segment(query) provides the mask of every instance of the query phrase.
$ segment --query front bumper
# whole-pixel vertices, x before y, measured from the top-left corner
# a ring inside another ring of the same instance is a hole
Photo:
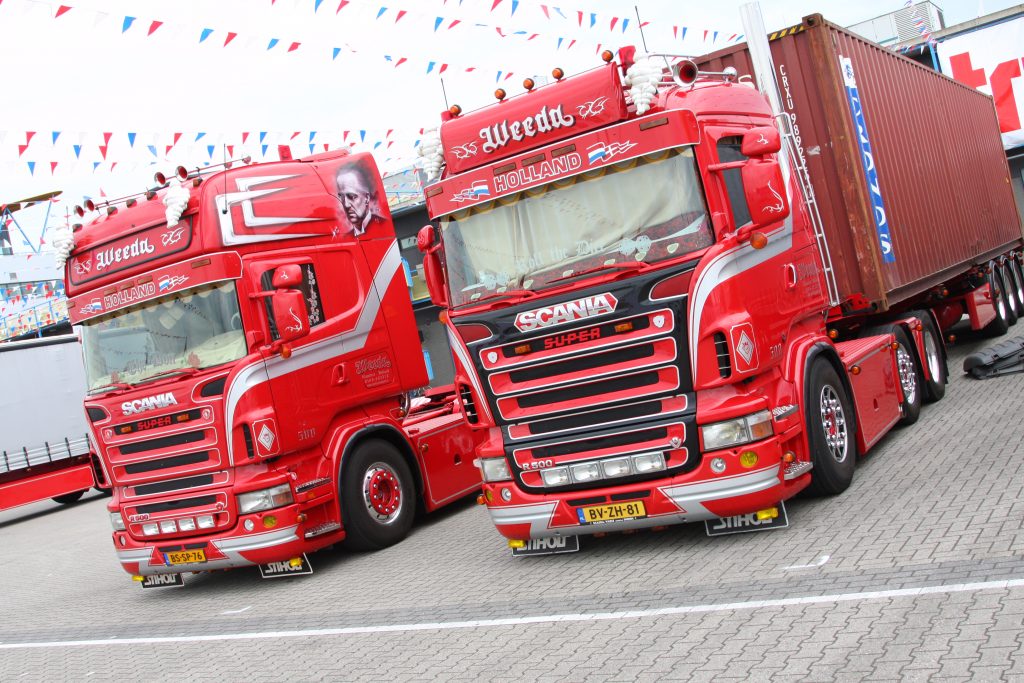
[[[775,457],[762,459],[768,464],[749,470],[730,469],[729,473],[713,474],[707,464],[714,454],[705,454],[702,465],[696,470],[672,478],[568,494],[531,495],[513,487],[515,493],[510,504],[502,504],[497,494],[487,508],[499,532],[509,539],[526,539],[601,533],[693,522],[745,514],[770,507],[791,496],[806,485],[807,478],[800,483],[785,481],[777,443],[760,443],[760,452],[770,451]],[[643,501],[647,516],[592,524],[581,524],[577,511],[582,505],[570,501],[596,498],[609,502]],[[494,489],[510,486],[510,482],[490,486]]]

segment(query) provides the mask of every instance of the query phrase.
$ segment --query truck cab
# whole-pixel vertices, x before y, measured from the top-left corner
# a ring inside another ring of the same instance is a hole
[[[157,175],[158,189],[96,208],[100,216],[75,231],[67,258],[66,281],[72,322],[81,326],[87,379],[86,414],[115,493],[109,506],[115,549],[125,570],[136,576],[305,560],[304,553],[345,540],[355,548],[371,549],[395,543],[407,533],[417,508],[430,510],[474,491],[479,483],[471,463],[474,441],[452,396],[441,389],[411,408],[407,395],[428,383],[395,235],[377,170],[370,156],[328,153],[297,160],[196,170],[179,169],[174,180]]]

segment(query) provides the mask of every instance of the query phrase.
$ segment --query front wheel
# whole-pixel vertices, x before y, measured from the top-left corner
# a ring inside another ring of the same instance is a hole
[[[346,534],[346,546],[356,550],[375,550],[387,547],[399,542],[408,534],[414,519],[416,503],[412,475],[404,459],[393,445],[383,440],[372,439],[359,444],[349,457],[340,486],[341,506]]]
[[[827,361],[818,358],[811,367],[808,380],[808,392],[805,398],[805,416],[809,450],[813,466],[811,482],[807,490],[809,494],[817,496],[828,496],[840,494],[849,487],[853,478],[856,458],[855,429],[852,405],[845,388],[835,370]]]
[[[63,494],[52,498],[54,502],[64,505],[68,505],[77,502],[87,492],[84,490],[71,493]]]

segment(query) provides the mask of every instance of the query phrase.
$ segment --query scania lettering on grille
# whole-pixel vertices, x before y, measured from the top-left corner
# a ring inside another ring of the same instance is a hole
[[[155,395],[136,400],[123,402],[121,407],[124,415],[130,415],[139,413],[154,409],[169,407],[178,404],[172,392],[168,392],[161,394]]]
[[[610,293],[601,294],[519,313],[515,320],[515,325],[520,331],[524,332],[571,323],[579,320],[611,313],[615,311],[618,303],[616,298]]]

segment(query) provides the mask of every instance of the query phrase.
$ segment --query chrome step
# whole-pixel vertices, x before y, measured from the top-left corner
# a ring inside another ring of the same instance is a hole
[[[337,530],[341,528],[341,524],[338,522],[328,522],[309,529],[304,533],[304,538],[308,539],[323,535]]]
[[[809,462],[795,462],[788,465],[784,471],[784,480],[788,481],[796,478],[810,471],[813,467],[813,463]]]

